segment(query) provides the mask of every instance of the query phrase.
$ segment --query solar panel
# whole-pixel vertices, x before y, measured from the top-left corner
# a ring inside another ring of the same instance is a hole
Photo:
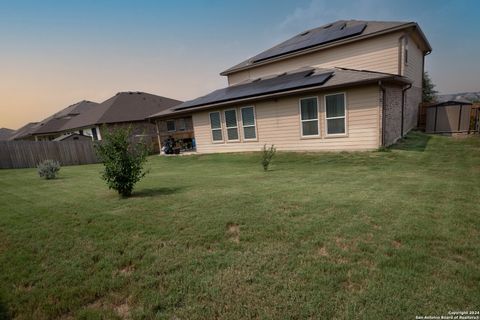
[[[275,77],[239,85],[236,85],[217,90],[207,95],[184,103],[174,110],[181,110],[204,105],[229,101],[242,98],[254,97],[261,95],[275,93],[289,90],[317,85],[321,85],[327,81],[332,76],[333,72],[330,72],[318,74],[313,73],[313,69],[289,74],[285,74]]]
[[[305,49],[338,40],[354,36],[362,33],[368,24],[364,23],[347,27],[345,22],[340,22],[332,25],[311,30],[298,35],[270,49],[263,52],[252,58],[252,62],[257,62],[269,59],[275,57]]]

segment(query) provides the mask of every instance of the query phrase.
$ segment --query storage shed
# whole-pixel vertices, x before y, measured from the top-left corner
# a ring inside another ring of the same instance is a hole
[[[425,129],[426,133],[468,133],[470,130],[470,120],[472,103],[465,101],[447,101],[435,104],[428,107],[426,113],[426,127]]]

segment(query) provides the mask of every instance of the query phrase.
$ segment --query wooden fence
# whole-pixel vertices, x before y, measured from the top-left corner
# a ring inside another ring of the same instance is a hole
[[[95,153],[93,142],[89,141],[4,141],[0,141],[0,168],[29,168],[36,167],[40,162],[47,159],[57,160],[63,165],[74,165],[98,163],[99,161]]]

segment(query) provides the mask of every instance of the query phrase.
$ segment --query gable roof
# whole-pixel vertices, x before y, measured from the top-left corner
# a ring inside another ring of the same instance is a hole
[[[29,123],[28,123],[22,127],[16,130],[9,138],[9,140],[15,140],[25,138],[31,136],[32,136],[33,131],[38,127],[38,122],[31,122]]]
[[[62,127],[63,131],[95,125],[114,123],[138,121],[144,120],[150,115],[161,111],[182,103],[181,101],[151,94],[142,92],[119,92],[114,96],[101,103],[90,110],[74,118]]]
[[[8,138],[15,132],[15,130],[7,128],[0,128],[0,141],[4,141],[9,139]]]
[[[339,20],[313,29],[307,30],[236,65],[222,72],[221,75],[227,75],[234,72],[258,66],[279,59],[283,59],[295,55],[318,50],[352,41],[356,41],[377,35],[409,28],[413,28],[417,30],[424,41],[427,51],[432,51],[431,47],[417,23],[413,22],[385,21],[344,20],[343,20]]]
[[[282,96],[295,93],[320,90],[349,87],[357,85],[376,83],[379,81],[387,81],[396,82],[402,84],[407,84],[411,83],[409,79],[405,77],[392,74],[364,70],[360,70],[341,68],[312,68],[308,67],[299,69],[286,73],[271,75],[265,77],[247,81],[238,84],[214,91],[202,97],[188,101],[153,115],[148,118],[154,118],[174,115],[178,113],[184,113],[204,109],[263,99]]]
[[[73,104],[45,119],[40,122],[37,127],[32,133],[35,134],[46,134],[51,133],[58,132],[62,131],[64,126],[70,121],[76,117],[91,110],[93,108],[99,104],[94,102],[84,100],[83,101]]]

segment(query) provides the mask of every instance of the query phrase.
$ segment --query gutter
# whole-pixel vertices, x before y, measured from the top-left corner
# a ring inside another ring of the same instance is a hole
[[[410,89],[412,86],[412,84],[408,84],[406,87],[402,88],[402,99],[401,116],[401,135],[402,139],[404,135],[404,122],[405,104],[405,95],[406,91]]]

